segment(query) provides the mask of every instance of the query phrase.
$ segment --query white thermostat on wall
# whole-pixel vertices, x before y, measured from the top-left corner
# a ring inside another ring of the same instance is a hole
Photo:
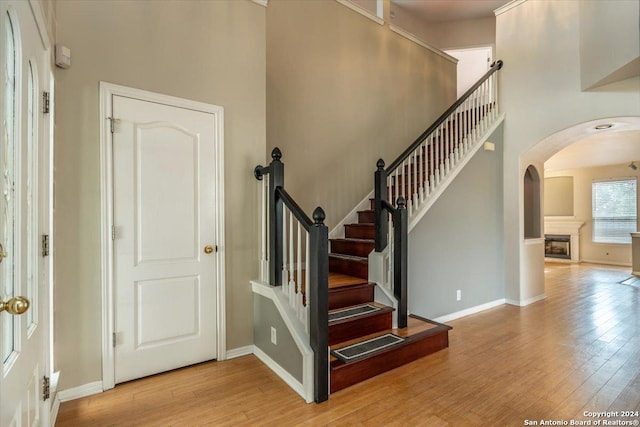
[[[69,48],[65,46],[61,45],[56,45],[55,50],[55,64],[59,67],[65,69],[70,67],[71,63],[71,52]]]

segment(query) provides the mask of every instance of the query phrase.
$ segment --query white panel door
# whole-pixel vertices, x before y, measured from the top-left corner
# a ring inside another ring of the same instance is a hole
[[[0,379],[0,426],[35,426],[47,424],[49,407],[43,402],[42,387],[43,375],[49,371],[48,360],[49,349],[47,345],[49,321],[47,311],[49,291],[48,258],[42,258],[39,248],[41,234],[48,233],[50,221],[48,198],[49,173],[47,125],[48,117],[42,113],[42,91],[48,91],[50,73],[48,51],[41,37],[30,3],[25,1],[1,1],[0,6],[0,74],[0,170],[0,243],[2,247],[0,267],[0,298],[4,303],[23,295],[30,302],[28,310],[20,315],[12,314],[18,307],[8,307],[0,313],[0,360],[3,364]]]
[[[115,383],[121,382],[216,358],[216,243],[215,169],[215,115],[208,113],[115,95],[111,98],[114,121],[113,145],[114,237]]]

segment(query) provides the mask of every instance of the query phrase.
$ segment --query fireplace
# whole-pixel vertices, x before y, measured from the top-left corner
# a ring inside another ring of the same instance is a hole
[[[571,235],[561,235],[545,234],[545,257],[550,258],[571,259]]]

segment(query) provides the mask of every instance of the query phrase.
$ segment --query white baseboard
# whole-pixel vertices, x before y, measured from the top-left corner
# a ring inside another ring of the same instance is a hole
[[[507,299],[506,302],[507,304],[522,307],[526,306],[547,298],[546,293],[543,293],[543,294],[530,298],[523,300],[517,300]]]
[[[50,421],[50,426],[53,427],[55,426],[56,421],[60,406],[61,402],[60,402],[58,394],[56,394],[51,406],[49,421]]]
[[[502,305],[506,303],[506,299],[499,299],[494,301],[493,301],[473,307],[456,312],[433,319],[436,322],[441,323],[445,323],[457,319],[464,317]]]
[[[226,360],[244,356],[249,355],[254,353],[254,347],[253,345],[250,345],[246,346],[233,349],[227,351],[226,356]]]
[[[272,359],[264,352],[255,345],[253,352],[257,358],[278,375],[288,385],[306,401],[307,401],[307,397],[305,394],[304,386],[288,372]]]
[[[595,264],[606,265],[618,266],[627,267],[631,267],[632,265],[631,263],[627,263],[611,262],[599,260],[592,260],[582,259],[581,261],[585,263]]]
[[[88,383],[77,387],[69,388],[71,389],[62,390],[57,393],[57,397],[60,402],[64,402],[88,396],[104,392],[103,391],[103,385],[102,381],[95,381],[97,382]]]

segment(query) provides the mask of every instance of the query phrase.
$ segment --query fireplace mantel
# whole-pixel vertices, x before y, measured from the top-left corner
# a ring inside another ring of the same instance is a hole
[[[571,249],[570,247],[571,259],[565,261],[576,263],[580,262],[579,250],[580,244],[579,239],[580,237],[579,230],[585,223],[581,221],[569,220],[562,220],[554,218],[545,219],[544,224],[544,234],[561,235],[566,235],[570,236],[570,241]],[[554,258],[548,260],[557,261],[561,261]]]

